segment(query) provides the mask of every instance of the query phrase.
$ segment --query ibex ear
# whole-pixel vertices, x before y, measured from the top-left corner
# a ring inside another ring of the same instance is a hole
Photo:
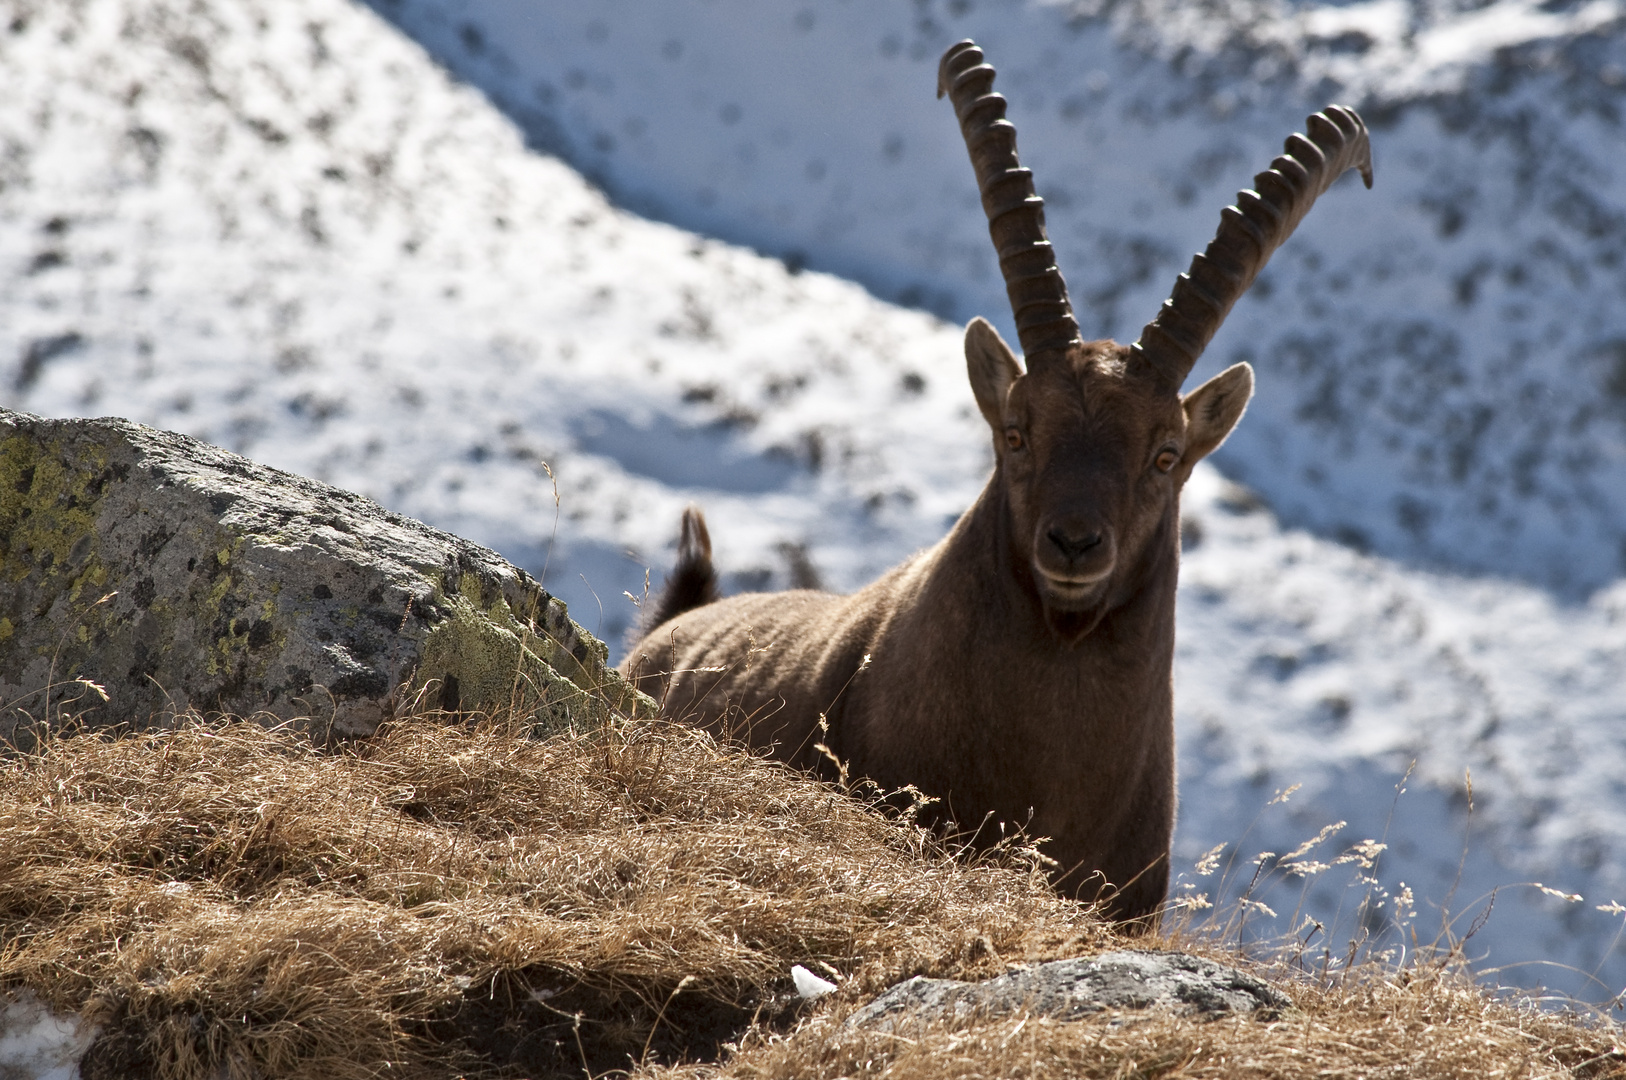
[[[1182,402],[1187,421],[1186,447],[1181,462],[1187,469],[1216,449],[1227,437],[1240,419],[1253,393],[1254,379],[1251,367],[1248,363],[1239,363],[1227,369],[1183,397]]]
[[[1024,373],[1013,352],[990,323],[978,316],[968,323],[964,340],[969,380],[980,411],[996,433],[1004,431],[1004,406],[1010,385]]]

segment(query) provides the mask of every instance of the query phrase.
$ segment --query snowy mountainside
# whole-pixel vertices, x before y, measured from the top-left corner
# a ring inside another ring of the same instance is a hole
[[[705,504],[730,588],[784,587],[812,575],[849,589],[943,533],[985,478],[988,436],[966,388],[958,327],[879,301],[859,286],[627,213],[559,160],[526,151],[516,127],[366,8],[340,0],[88,0],[69,5],[0,0],[0,338],[0,404],[53,415],[117,414],[208,439],[268,463],[319,477],[493,546],[540,574],[588,628],[618,639],[651,565],[658,585],[683,504]],[[1195,892],[1216,887],[1189,869],[1208,849],[1287,852],[1332,821],[1349,822],[1324,848],[1386,837],[1376,876],[1393,896],[1413,887],[1424,940],[1442,903],[1459,912],[1494,886],[1535,879],[1586,900],[1572,903],[1526,887],[1505,895],[1474,943],[1495,964],[1555,961],[1600,974],[1608,988],[1544,968],[1508,969],[1506,978],[1606,998],[1626,982],[1626,963],[1612,953],[1621,916],[1596,909],[1626,895],[1626,757],[1618,687],[1626,662],[1626,598],[1617,584],[1573,600],[1520,582],[1442,575],[1289,528],[1251,493],[1203,467],[1191,483],[1176,676],[1183,806],[1175,863]],[[1331,193],[1283,254],[1309,245],[1377,196],[1345,185]],[[1305,909],[1347,936],[1356,904],[1330,875],[1315,878]],[[1296,883],[1271,873],[1273,928],[1288,929]],[[1168,203],[1206,239],[1220,202]],[[983,236],[973,192],[948,200],[973,217],[941,235]],[[1244,302],[1259,313],[1297,302],[1281,284]],[[1139,54],[1101,45],[1102,61],[1135,71]],[[1394,911],[1368,905],[1365,926],[1394,928]],[[622,36],[651,11],[635,11],[604,31]],[[871,57],[849,60],[849,82],[867,79]],[[1395,785],[1415,758],[1411,790],[1395,802]],[[1472,770],[1475,810],[1468,817],[1464,770]],[[1284,805],[1266,805],[1293,783],[1304,784]],[[898,169],[932,168],[908,150]],[[1262,401],[1240,431],[1272,416]]]
[[[1626,94],[1626,14],[1619,2],[1295,4],[1280,0],[1053,3],[995,0],[875,4],[689,0],[655,5],[619,0],[588,6],[503,0],[374,0],[374,5],[501,104],[543,149],[560,153],[633,209],[863,282],[879,294],[959,319],[1004,313],[1004,297],[950,109],[932,97],[937,57],[956,38],[975,36],[999,71],[1085,333],[1132,341],[1218,222],[1218,212],[1314,110],[1334,99],[1363,108],[1375,131],[1378,185],[1368,194],[1350,179],[1324,199],[1217,337],[1196,377],[1243,358],[1260,368],[1254,413],[1217,460],[1264,495],[1286,522],[1426,565],[1513,575],[1580,595],[1615,579],[1626,565],[1619,524],[1626,516],[1626,218],[1625,139],[1618,120]]]
[[[786,583],[785,551],[813,545],[839,581],[862,580],[889,565],[892,551],[926,543],[965,505],[988,456],[952,383],[921,373],[955,361],[959,336],[932,317],[873,304],[859,288],[820,275],[788,276],[779,265],[619,212],[562,164],[524,154],[509,125],[370,18],[333,3],[273,14],[270,5],[220,3],[196,13],[104,3],[34,20],[4,43],[20,96],[5,117],[13,173],[4,194],[9,309],[0,354],[14,356],[8,403],[52,413],[110,411],[198,436],[356,490],[542,566],[556,514],[544,460],[561,480],[561,561],[590,562],[610,618],[588,616],[592,593],[550,574],[588,624],[615,639],[627,622],[622,590],[641,590],[643,565],[621,557],[631,535],[663,539],[675,526],[685,487],[711,487],[721,555],[756,584]],[[886,487],[887,458],[907,452],[928,462],[919,490]],[[923,431],[900,446],[882,416]],[[887,555],[867,554],[866,529],[889,537]],[[71,43],[36,61],[31,51],[67,32]],[[948,424],[909,422],[927,409]]]

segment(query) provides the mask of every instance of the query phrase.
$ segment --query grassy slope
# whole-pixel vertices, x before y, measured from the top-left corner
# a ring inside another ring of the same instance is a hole
[[[1093,953],[1115,940],[1086,910],[1053,896],[1020,850],[970,865],[921,832],[784,769],[719,748],[693,731],[650,725],[533,741],[516,725],[450,725],[431,718],[404,723],[335,755],[255,724],[198,722],[166,733],[56,739],[37,755],[10,757],[0,774],[0,987],[28,987],[59,1010],[81,1010],[104,1027],[82,1066],[85,1076],[577,1075],[618,1069],[697,1076],[980,1076],[1617,1075],[1625,1072],[1614,1027],[1574,1021],[1500,1001],[1442,966],[1358,966],[1323,979],[1277,971],[1297,1007],[1274,1020],[1193,1021],[1169,1017],[963,1022],[892,1036],[843,1032],[838,1021],[866,997],[911,974],[981,978],[1017,963]],[[843,990],[811,1007],[794,998],[788,970],[796,962],[839,977]]]

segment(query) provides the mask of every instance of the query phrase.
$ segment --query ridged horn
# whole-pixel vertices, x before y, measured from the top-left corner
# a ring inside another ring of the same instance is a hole
[[[1319,197],[1349,168],[1358,168],[1368,189],[1372,184],[1372,164],[1367,127],[1355,111],[1335,104],[1307,118],[1308,136],[1295,133],[1286,140],[1283,154],[1254,179],[1254,189],[1239,192],[1236,205],[1226,207],[1216,236],[1205,251],[1194,256],[1189,270],[1180,276],[1155,320],[1147,325],[1132,350],[1174,388],[1180,386],[1236,302],[1250,286],[1276,249],[1288,238]]]
[[[976,174],[979,191],[1029,370],[1048,353],[1061,351],[1081,340],[1063,280],[1046,234],[1042,199],[1036,195],[1030,170],[1018,165],[1015,128],[1005,117],[1006,99],[991,90],[996,72],[973,41],[966,39],[950,47],[940,60],[937,95],[949,94]]]

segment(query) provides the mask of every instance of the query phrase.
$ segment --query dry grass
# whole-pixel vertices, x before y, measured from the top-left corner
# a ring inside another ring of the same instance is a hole
[[[926,836],[774,765],[719,750],[701,734],[657,724],[535,742],[517,728],[460,726],[426,720],[405,723],[339,753],[324,753],[299,736],[246,723],[194,725],[114,740],[90,735],[55,740],[0,771],[0,986],[25,985],[60,1008],[87,1011],[110,1032],[96,1051],[125,1068],[176,1077],[320,1075],[441,1074],[497,1061],[537,1073],[625,1068],[644,1057],[705,1053],[761,1014],[788,1019],[790,964],[826,965],[870,991],[912,974],[975,976],[1001,970],[1003,962],[1097,948],[1107,933],[1081,908],[1054,898],[1031,868],[961,865]]]
[[[1281,977],[1298,1007],[1273,1020],[1190,1021],[1172,1017],[965,1021],[886,1036],[845,1030],[839,1021],[869,995],[911,974],[978,978],[1019,962],[1088,954],[1120,943],[1082,907],[1056,898],[1019,850],[969,865],[922,832],[775,766],[715,747],[704,735],[655,723],[533,741],[519,725],[461,725],[426,717],[334,753],[250,723],[191,723],[157,734],[60,738],[0,762],[0,988],[27,987],[62,1010],[84,1010],[103,1030],[83,1065],[84,1075],[201,1078],[603,1074],[628,1069],[669,1077],[1294,1076],[1626,1075],[1615,1028],[1500,1002],[1446,965],[1416,965],[1400,974],[1374,963],[1325,979]],[[806,1008],[791,993],[791,963],[840,976],[843,991]]]

